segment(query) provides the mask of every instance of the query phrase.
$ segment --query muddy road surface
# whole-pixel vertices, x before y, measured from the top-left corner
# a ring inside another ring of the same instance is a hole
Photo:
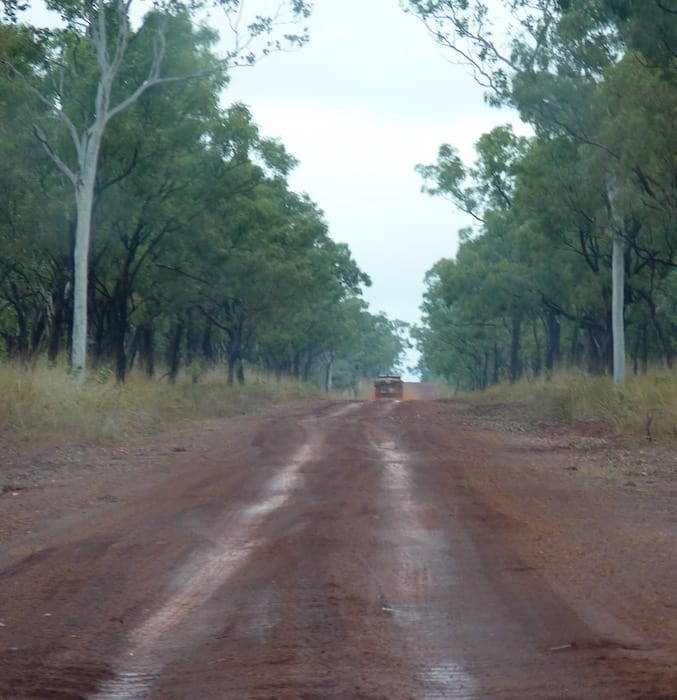
[[[64,448],[47,457],[16,455],[4,468],[0,523],[0,698],[177,699],[512,699],[677,699],[676,479],[670,452],[630,450],[602,437],[511,429],[476,417],[454,401],[299,403],[280,407],[262,416],[237,418],[123,448]]]

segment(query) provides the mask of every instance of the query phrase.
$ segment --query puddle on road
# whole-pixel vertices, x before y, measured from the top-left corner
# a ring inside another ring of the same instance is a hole
[[[98,700],[136,700],[144,697],[156,679],[158,675],[142,670],[138,671],[129,670],[118,673],[114,679],[105,682],[97,694],[92,698]]]
[[[361,403],[349,403],[344,406],[338,408],[327,415],[326,418],[334,418],[342,416],[346,414],[354,411],[360,407]]]
[[[298,474],[298,470],[303,462],[301,462],[287,469],[275,478],[267,490],[269,495],[261,501],[246,507],[242,511],[247,519],[261,520],[273,512],[284,506],[289,500],[293,491],[301,486],[303,480],[302,475]]]
[[[421,523],[418,513],[418,507],[411,492],[413,487],[408,455],[404,451],[398,450],[395,441],[388,440],[382,442],[376,446],[383,468],[383,486],[390,495],[391,501],[396,505],[398,513],[398,527],[406,532],[408,537],[425,537],[425,531]]]
[[[449,624],[449,614],[431,599],[434,594],[433,578],[437,575],[436,586],[451,585],[455,578],[447,561],[440,565],[443,569],[435,571],[440,552],[444,544],[439,535],[425,528],[421,515],[421,508],[414,495],[414,484],[410,458],[406,452],[397,448],[395,440],[383,440],[374,447],[380,455],[383,469],[382,483],[396,514],[389,524],[391,538],[403,544],[397,548],[393,580],[388,587],[389,606],[385,609],[409,638],[417,642],[412,648],[425,648],[436,649],[440,655],[447,656],[450,652],[445,631]],[[462,700],[476,698],[474,679],[460,664],[446,659],[435,662],[426,658],[417,676],[422,686],[420,698],[424,700],[449,699]],[[398,530],[401,534],[396,539],[391,533]]]
[[[391,605],[385,609],[392,614],[394,620],[403,625],[408,625],[421,624],[427,628],[429,624],[439,624],[441,620],[448,621],[449,614],[430,602],[424,603],[410,603]]]
[[[427,686],[433,686],[432,688],[426,689],[420,697],[420,700],[476,700],[477,696],[474,682],[461,666],[454,663],[447,662],[431,665],[423,670],[419,676],[421,681]]]

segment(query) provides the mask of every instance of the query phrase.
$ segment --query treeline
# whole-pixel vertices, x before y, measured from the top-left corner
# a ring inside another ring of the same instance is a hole
[[[147,91],[109,122],[102,142],[95,185],[88,270],[88,352],[90,367],[111,367],[120,383],[133,366],[152,376],[161,371],[173,379],[185,367],[196,377],[206,368],[225,362],[229,382],[244,382],[246,366],[341,388],[397,365],[404,345],[402,324],[369,312],[360,294],[371,280],[355,263],[347,246],[333,242],[320,209],[306,196],[291,191],[286,180],[296,163],[280,142],[263,137],[246,105],[219,106],[228,78],[224,71],[209,70],[219,62],[210,52],[216,35],[194,26],[183,13],[147,17],[146,24],[163,21],[162,35],[142,31],[133,36],[113,90],[123,96],[127,85],[141,85],[161,35],[164,53],[162,67],[166,74],[195,75],[194,79],[165,83]],[[76,23],[52,32],[7,21],[0,25],[0,218],[0,358],[33,362],[43,354],[53,363],[67,356],[73,321],[73,281],[76,210],[71,184],[55,164],[55,156],[76,160],[64,122],[85,131],[100,83],[93,45]],[[68,111],[68,122],[54,119],[58,110]]]
[[[478,225],[462,233],[457,258],[440,260],[427,274],[422,326],[416,330],[424,372],[445,377],[464,388],[482,388],[492,383],[537,376],[563,366],[597,374],[612,371],[612,252],[615,241],[621,254],[616,270],[624,298],[625,353],[634,372],[642,372],[652,363],[674,368],[677,332],[677,40],[677,5],[649,0],[551,0],[541,3],[513,2],[515,28],[502,47],[487,29],[488,18],[480,3],[424,2],[409,0],[413,10],[423,18],[439,42],[472,65],[491,102],[514,106],[533,130],[532,138],[517,137],[509,127],[498,127],[477,141],[475,163],[463,164],[454,146],[442,145],[436,165],[418,166],[430,193],[445,196],[475,219]]]

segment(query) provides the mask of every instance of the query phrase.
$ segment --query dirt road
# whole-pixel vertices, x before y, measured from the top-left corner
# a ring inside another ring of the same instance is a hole
[[[454,401],[350,402],[283,406],[263,417],[244,417],[120,449],[68,448],[57,452],[15,456],[3,466],[0,502],[0,698],[178,699],[409,698],[592,699],[677,699],[677,473],[669,451],[630,449],[603,437],[554,431],[519,431],[476,417]]]

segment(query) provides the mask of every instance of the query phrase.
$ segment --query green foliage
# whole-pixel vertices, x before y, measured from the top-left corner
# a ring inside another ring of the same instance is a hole
[[[136,366],[152,377],[166,363],[170,380],[177,381],[184,366],[200,386],[211,368],[225,363],[228,384],[243,383],[251,367],[320,384],[327,361],[363,364],[368,372],[377,364],[395,365],[402,348],[396,326],[362,308],[361,289],[370,282],[345,245],[333,242],[319,208],[306,196],[291,192],[286,179],[297,162],[279,142],[263,137],[246,105],[220,106],[225,74],[207,69],[215,64],[213,32],[195,28],[184,11],[150,14],[132,40],[113,87],[113,102],[124,100],[143,79],[157,39],[155,27],[161,23],[165,45],[162,69],[171,74],[194,74],[192,81],[165,84],[147,91],[112,120],[104,133],[98,162],[89,265],[89,352],[92,366],[108,381],[111,370],[120,384]],[[75,26],[43,37],[21,26],[0,25],[0,48],[22,71],[0,74],[0,188],[7,206],[0,209],[0,342],[4,355],[31,365],[44,352],[55,363],[65,347],[73,312],[72,240],[77,215],[71,190],[33,134],[31,120],[37,120],[70,167],[75,164],[66,122],[48,118],[47,106],[34,89],[42,84],[59,86],[59,105],[75,128],[84,128],[91,118],[91,94],[97,87],[97,67],[92,48]],[[304,3],[294,3],[294,13],[303,14]],[[367,343],[375,356],[365,360]],[[59,63],[46,60],[45,55],[59,56]]]
[[[507,130],[496,130],[478,140],[476,162],[469,166],[461,162],[453,146],[442,146],[437,164],[419,167],[429,193],[449,197],[458,208],[473,215],[479,226],[470,234],[464,232],[456,261],[439,261],[427,275],[423,325],[415,331],[427,372],[450,379],[459,388],[483,388],[492,383],[553,373],[557,367],[577,367],[593,374],[610,372],[612,356],[611,290],[611,243],[614,236],[622,238],[624,249],[626,345],[634,373],[645,372],[651,364],[674,367],[677,337],[674,320],[676,251],[677,155],[674,18],[667,5],[631,0],[581,0],[536,4],[521,0],[503,3],[514,11],[516,29],[501,41],[511,49],[502,51],[499,37],[492,33],[486,5],[479,2],[412,2],[411,7],[430,27],[438,41],[466,59],[491,91],[490,100],[512,104],[533,127],[533,139],[517,139]],[[644,41],[640,27],[655,41]]]
[[[90,250],[96,200],[110,182],[101,183],[100,158],[111,121],[138,105],[143,98],[162,87],[205,79],[222,88],[226,81],[224,71],[235,64],[254,64],[258,57],[289,46],[301,46],[307,39],[307,31],[295,35],[288,31],[279,39],[274,38],[280,24],[287,25],[309,17],[311,6],[301,0],[279,3],[272,16],[250,15],[248,2],[151,4],[137,31],[132,29],[130,14],[131,2],[94,0],[93,4],[70,0],[49,0],[46,8],[59,13],[63,27],[55,30],[31,30],[39,40],[42,62],[38,66],[15,64],[11,51],[1,58],[11,77],[16,79],[37,108],[28,110],[34,133],[56,170],[70,183],[74,195],[73,260],[72,284],[71,355],[74,376],[83,377],[87,365],[90,300]],[[217,33],[205,29],[193,30],[194,12],[216,6],[225,14],[233,45],[217,57],[203,47],[216,43]],[[123,382],[127,365],[121,345],[128,314],[127,301],[130,264],[125,266],[122,295],[117,294],[117,327],[118,379]],[[16,24],[19,14],[30,7],[8,0],[4,3],[6,18]],[[176,377],[178,353],[175,347],[171,352],[171,376]],[[24,323],[23,310],[17,311],[17,323]],[[195,105],[191,102],[186,111],[190,115]],[[25,355],[24,341],[18,351]]]

